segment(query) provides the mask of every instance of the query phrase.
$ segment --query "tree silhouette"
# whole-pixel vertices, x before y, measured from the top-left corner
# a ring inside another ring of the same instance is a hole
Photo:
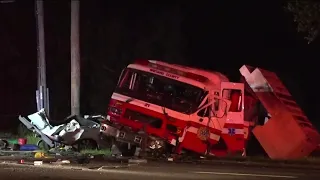
[[[293,18],[295,23],[297,23],[297,31],[306,34],[305,39],[310,43],[315,40],[319,33],[320,27],[320,2],[314,1],[301,1],[295,0],[297,1],[291,1],[287,3],[286,9],[293,14]]]

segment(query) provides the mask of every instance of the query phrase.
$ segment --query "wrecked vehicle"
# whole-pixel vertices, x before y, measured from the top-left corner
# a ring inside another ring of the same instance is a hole
[[[111,145],[102,138],[100,131],[100,124],[94,121],[87,119],[74,115],[68,117],[63,121],[50,121],[47,116],[44,109],[37,112],[26,117],[19,116],[19,120],[30,130],[36,133],[41,139],[38,143],[38,147],[42,144],[46,148],[53,148],[60,144],[64,145],[68,145],[73,147],[79,151],[85,149],[90,149],[105,148]]]
[[[244,65],[240,70],[241,76],[241,82],[230,82],[226,76],[220,73],[152,60],[140,60],[127,66],[122,72],[117,85],[109,103],[106,120],[101,127],[102,132],[110,131],[107,127],[117,126],[128,130],[122,133],[123,138],[127,136],[126,132],[133,134],[142,131],[148,136],[147,149],[151,151],[161,151],[178,154],[189,152],[204,155],[225,156],[240,153],[244,155],[250,150],[251,142],[256,141],[264,153],[273,159],[289,159],[305,157],[315,150],[320,142],[320,135],[291,96],[289,92],[275,73],[261,69]],[[115,128],[113,134],[119,134],[119,128]]]

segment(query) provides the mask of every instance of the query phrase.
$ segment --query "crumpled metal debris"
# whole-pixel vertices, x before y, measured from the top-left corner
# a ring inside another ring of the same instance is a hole
[[[5,139],[0,139],[0,150],[2,150],[7,149],[9,145],[8,141],[4,140]]]
[[[34,166],[38,166],[43,165],[43,161],[34,161]]]
[[[43,108],[41,110],[33,114],[27,116],[27,118],[19,116],[19,120],[29,129],[37,133],[46,144],[53,148],[57,142],[67,145],[72,145],[78,142],[82,139],[88,139],[92,140],[96,142],[98,146],[104,146],[103,140],[101,142],[100,131],[100,124],[96,122],[83,118],[79,116],[72,116],[68,117],[66,121],[60,123],[49,121],[49,120]]]
[[[94,128],[96,131],[95,135],[99,135],[100,128],[99,130],[100,125],[94,122],[85,124],[88,126],[81,126],[79,122],[74,119],[73,119],[66,123],[62,123],[58,125],[55,125],[55,126],[51,124],[43,109],[43,110],[28,116],[28,119],[30,119],[32,124],[37,127],[40,131],[49,137],[59,142],[59,138],[66,142],[67,144],[71,144],[80,139],[83,134],[85,130],[85,128]],[[93,131],[89,132],[92,133]]]
[[[57,161],[53,162],[51,162],[51,164],[58,165],[70,164],[71,163],[70,160],[64,160],[58,159]]]

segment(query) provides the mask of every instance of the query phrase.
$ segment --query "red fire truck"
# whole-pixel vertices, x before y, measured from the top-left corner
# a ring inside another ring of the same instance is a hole
[[[163,150],[175,153],[190,152],[205,155],[223,156],[240,153],[244,153],[253,136],[270,158],[292,159],[307,156],[320,144],[320,135],[292,98],[290,94],[275,73],[258,68],[254,68],[245,65],[240,68],[241,82],[230,82],[226,76],[220,73],[154,60],[138,60],[125,68],[122,72],[109,104],[106,121],[128,128],[132,132],[142,131],[149,137],[148,146],[150,150]],[[124,131],[119,136],[123,137],[128,136]],[[106,130],[108,125],[102,126],[102,131]],[[139,137],[137,143],[141,142]]]

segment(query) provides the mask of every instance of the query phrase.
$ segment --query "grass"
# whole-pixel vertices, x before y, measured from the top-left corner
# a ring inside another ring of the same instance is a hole
[[[41,138],[37,137],[32,133],[28,134],[27,136],[25,136],[27,139],[27,144],[33,144],[37,145],[37,144],[40,139]]]
[[[88,149],[80,151],[81,154],[85,154],[96,155],[102,155],[106,156],[111,155],[111,151],[108,149],[101,149],[93,150]]]
[[[81,154],[99,155],[110,155],[111,153],[112,152],[108,149],[101,149],[93,150],[88,149],[80,151]],[[35,137],[34,134],[29,134],[25,137],[27,138],[27,143],[29,144],[33,144],[37,145],[37,144],[40,139],[39,137]]]
[[[108,149],[101,149],[93,150],[88,149],[80,151],[81,154],[99,155],[110,155],[111,153],[112,152]],[[26,136],[27,140],[28,145],[29,144],[33,144],[37,145],[37,144],[40,139],[41,138],[37,137],[32,133],[31,133]]]

